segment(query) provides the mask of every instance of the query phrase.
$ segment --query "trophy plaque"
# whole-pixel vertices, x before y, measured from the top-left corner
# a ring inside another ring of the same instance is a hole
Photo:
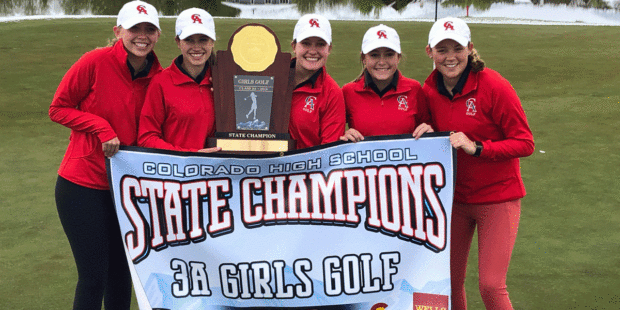
[[[215,137],[208,138],[207,147],[220,146],[225,153],[259,153],[282,152],[293,150],[295,145],[288,132],[293,84],[294,69],[290,69],[291,53],[282,53],[278,39],[272,30],[262,24],[247,24],[237,29],[230,38],[227,51],[217,51],[215,64],[212,71],[214,91],[216,130]]]

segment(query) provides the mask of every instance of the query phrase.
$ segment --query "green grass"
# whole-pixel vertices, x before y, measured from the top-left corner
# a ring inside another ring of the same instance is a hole
[[[471,24],[474,44],[489,67],[498,71],[510,81],[519,94],[535,137],[536,149],[533,155],[522,160],[522,174],[529,194],[523,199],[520,229],[508,277],[508,288],[515,309],[616,309],[620,308],[620,188],[620,144],[616,130],[620,129],[620,61],[618,27],[495,25]],[[70,309],[77,275],[72,255],[56,213],[53,193],[57,169],[67,145],[69,130],[48,120],[47,110],[55,90],[66,70],[86,51],[106,45],[115,20],[105,19],[28,21],[0,23],[0,238],[0,309]],[[361,39],[366,29],[379,22],[332,21],[334,47],[328,63],[328,71],[340,85],[354,79],[360,71],[359,54]],[[383,22],[399,30],[405,58],[399,69],[406,75],[423,82],[433,66],[423,50],[431,23],[409,22]],[[162,22],[163,33],[156,49],[161,62],[166,67],[179,52],[173,39],[174,20],[165,18]],[[466,283],[470,309],[483,309],[477,289],[477,256],[473,249]],[[226,49],[229,37],[236,28],[251,21],[235,19],[216,19],[218,39],[215,49]],[[289,51],[294,21],[266,21],[260,21],[278,33],[283,51]]]

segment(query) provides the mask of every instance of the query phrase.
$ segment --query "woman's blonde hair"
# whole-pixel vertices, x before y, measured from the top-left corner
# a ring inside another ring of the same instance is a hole
[[[367,70],[366,71],[365,65],[363,62],[365,55],[364,53],[360,52],[360,63],[362,68],[360,73],[354,80],[354,82],[356,82],[360,80],[365,74]]]
[[[121,39],[115,36],[113,38],[109,39],[108,38],[108,42],[107,47],[111,47],[115,45]],[[124,28],[120,25],[119,25],[115,27],[119,27],[117,28],[122,29]]]
[[[120,39],[120,38],[115,37],[111,39],[108,39],[108,42],[107,47],[111,47],[115,45]]]
[[[213,66],[216,62],[216,53],[214,48],[212,48],[211,55],[208,59],[207,62],[208,62],[210,67],[214,67]]]

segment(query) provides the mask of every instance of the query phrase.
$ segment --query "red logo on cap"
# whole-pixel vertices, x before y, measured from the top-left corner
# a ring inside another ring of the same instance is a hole
[[[193,14],[191,17],[192,21],[193,19],[193,23],[199,22],[197,23],[202,24],[202,22],[199,14]]]
[[[380,30],[377,32],[378,38],[378,39],[385,38],[383,39],[387,39],[387,36],[385,31],[384,30]]]
[[[444,23],[445,30],[454,30],[453,24],[452,21],[448,21]]]
[[[145,13],[143,14],[148,15],[146,8],[144,5],[138,5],[137,8],[136,8],[139,14],[141,13]]]
[[[310,26],[312,27],[316,27],[320,28],[319,24],[317,19],[313,18],[309,20]]]

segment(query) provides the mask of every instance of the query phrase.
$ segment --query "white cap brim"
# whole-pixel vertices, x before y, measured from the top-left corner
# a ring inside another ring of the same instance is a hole
[[[329,44],[331,44],[331,38],[330,38],[326,35],[324,31],[311,28],[297,35],[297,37],[295,38],[298,43],[307,38],[314,37],[318,37],[322,39],[328,43]]]
[[[200,25],[190,25],[183,28],[182,32],[178,35],[181,40],[185,39],[190,36],[196,34],[203,34],[207,36],[215,41],[216,39],[215,32],[211,31],[205,27]]]
[[[161,29],[158,22],[151,19],[144,18],[144,16],[137,16],[127,20],[119,25],[121,26],[125,29],[129,29],[134,26],[141,23],[146,22],[151,24],[155,26],[161,31]]]
[[[430,47],[433,48],[439,43],[444,40],[449,39],[453,40],[460,44],[460,45],[465,47],[467,46],[469,42],[468,38],[465,37],[457,34],[458,33],[444,33],[443,35],[432,39],[429,43]]]
[[[399,54],[401,54],[401,50],[400,47],[393,43],[388,41],[389,40],[375,40],[375,42],[368,44],[362,48],[362,52],[363,54],[367,54],[376,49],[379,48],[383,47],[388,48],[394,51]]]

